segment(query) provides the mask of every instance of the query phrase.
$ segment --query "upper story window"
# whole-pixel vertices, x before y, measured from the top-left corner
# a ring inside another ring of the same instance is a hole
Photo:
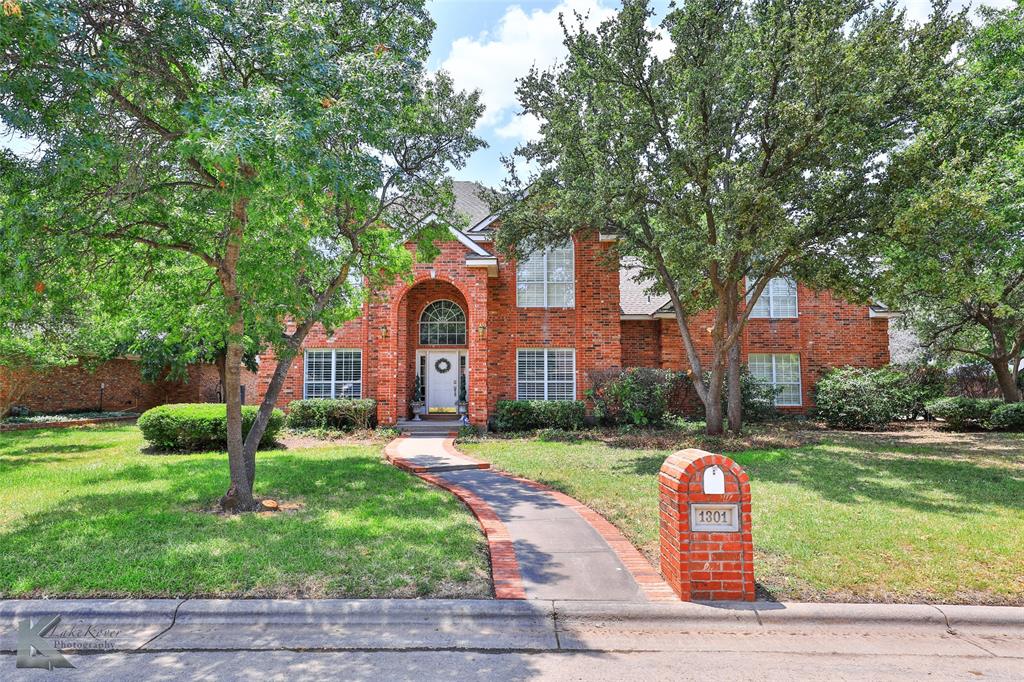
[[[465,314],[461,307],[449,300],[437,300],[426,306],[420,316],[419,329],[420,345],[466,345],[466,319]]]
[[[571,239],[566,245],[535,253],[517,264],[517,307],[568,308],[574,307],[574,248]]]
[[[750,318],[794,318],[798,317],[797,285],[793,279],[785,277],[775,277],[770,280],[754,305],[750,314]]]

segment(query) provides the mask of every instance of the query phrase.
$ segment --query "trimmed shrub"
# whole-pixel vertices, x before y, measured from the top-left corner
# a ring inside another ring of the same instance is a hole
[[[227,445],[226,405],[215,403],[197,403],[193,404],[169,404],[152,408],[141,415],[137,423],[145,439],[152,445],[160,449],[183,450],[222,449]],[[260,442],[260,446],[266,446],[273,443],[284,424],[284,413],[276,408],[272,413],[266,429]],[[258,411],[257,406],[242,406],[242,430],[244,439],[255,422]]]
[[[672,399],[680,389],[686,378],[684,373],[650,368],[630,368],[623,370],[610,370],[591,373],[592,388],[586,393],[594,404],[595,417],[607,424],[627,424],[639,426],[660,425],[668,415]]]
[[[499,400],[497,403],[495,425],[496,430],[503,432],[527,431],[542,428],[552,428],[564,430],[576,430],[584,428],[585,406],[582,401],[525,401]]]
[[[996,409],[1005,403],[997,399],[984,399],[961,397],[948,397],[926,403],[926,409],[935,416],[944,420],[951,429],[962,430],[985,428]]]
[[[996,430],[1024,432],[1024,402],[1018,402],[1016,403],[1007,403],[1000,405],[994,409],[989,419],[989,427]]]
[[[891,368],[870,369],[864,368],[844,367],[831,370],[820,378],[816,385],[815,402],[815,414],[833,428],[858,429],[884,426],[898,418],[904,418],[912,413],[918,394],[911,384],[906,374]]]
[[[289,402],[287,423],[290,429],[332,429],[350,431],[354,429],[368,429],[372,427],[376,414],[376,401],[372,399],[308,399]]]

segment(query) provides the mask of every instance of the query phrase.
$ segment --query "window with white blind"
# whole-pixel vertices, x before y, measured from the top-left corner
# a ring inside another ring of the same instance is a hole
[[[571,239],[566,245],[535,253],[517,265],[517,307],[568,308],[574,307],[574,248]]]
[[[576,400],[575,372],[575,351],[571,349],[517,349],[517,400]]]
[[[362,381],[362,354],[360,350],[345,350],[326,349],[322,350],[307,350],[305,354],[303,398],[360,398]]]
[[[785,407],[793,407],[802,405],[802,391],[799,353],[785,354],[750,354],[748,358],[748,367],[751,375],[775,387],[777,391],[775,399],[775,405]]]
[[[775,277],[770,280],[754,305],[750,314],[750,318],[796,318],[798,314],[797,285],[795,281],[786,277]]]

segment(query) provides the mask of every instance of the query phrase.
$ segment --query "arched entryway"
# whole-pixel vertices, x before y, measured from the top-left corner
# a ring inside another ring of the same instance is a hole
[[[409,289],[405,297],[404,334],[405,344],[399,366],[405,369],[405,387],[406,416],[412,416],[413,408],[422,404],[422,412],[430,414],[463,414],[467,410],[469,390],[469,309],[464,296],[456,286],[444,280],[430,279],[419,282]]]

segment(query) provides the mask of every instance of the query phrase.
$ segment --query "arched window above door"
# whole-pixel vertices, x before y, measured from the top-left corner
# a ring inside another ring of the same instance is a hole
[[[419,339],[420,345],[450,345],[457,346],[466,344],[466,316],[462,308],[452,301],[448,300],[437,300],[426,306],[421,314],[419,324]]]

